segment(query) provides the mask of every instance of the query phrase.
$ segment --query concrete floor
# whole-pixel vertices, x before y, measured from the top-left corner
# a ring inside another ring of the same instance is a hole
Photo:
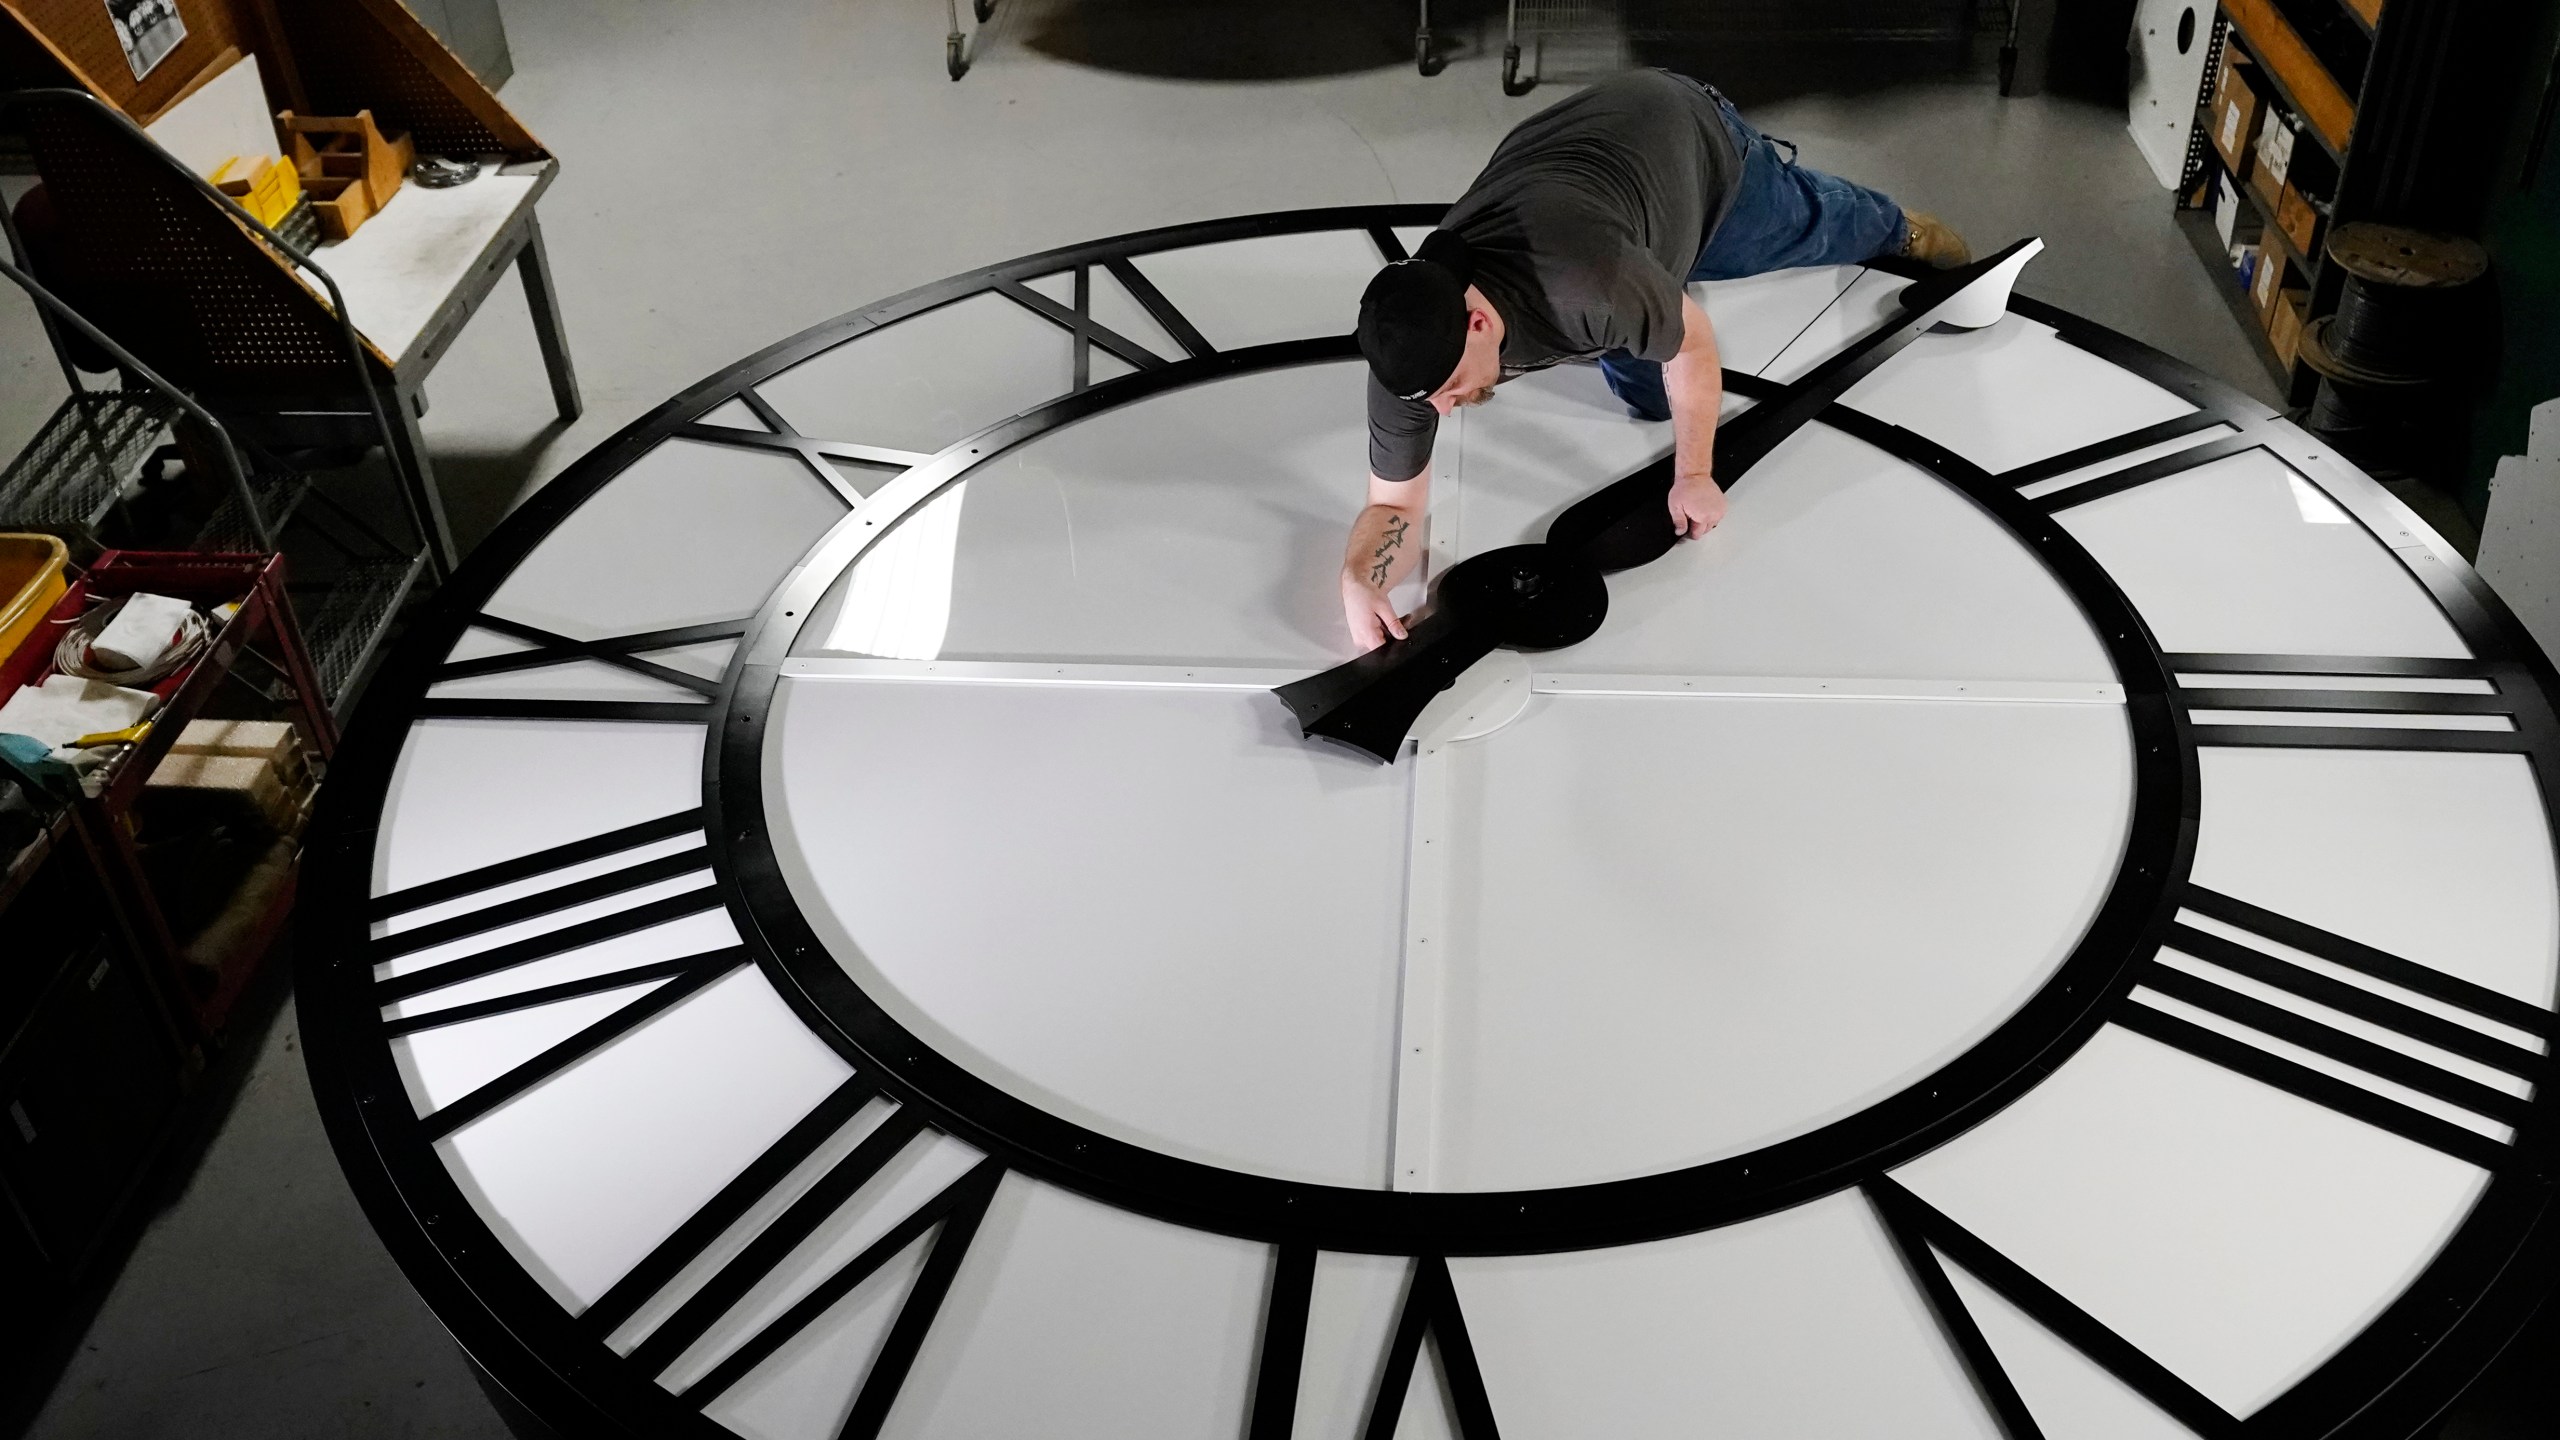
[[[1557,97],[1561,83],[1516,100],[1501,95],[1494,49],[1463,16],[1449,21],[1463,50],[1439,77],[1413,74],[1401,18],[1381,25],[1365,0],[1351,29],[1307,21],[1321,51],[1245,24],[1095,29],[1072,7],[1105,0],[1006,0],[964,83],[943,78],[940,6],[879,0],[768,0],[710,7],[672,0],[519,0],[505,9],[517,71],[504,97],[564,162],[542,214],[588,410],[574,426],[554,422],[520,292],[504,287],[437,369],[426,431],[458,533],[468,542],[575,457],[689,382],[805,325],[954,271],[1085,238],[1246,211],[1455,197],[1505,128]],[[505,1433],[457,1352],[394,1269],[339,1179],[309,1096],[290,1007],[235,1039],[237,1094],[191,1174],[176,1177],[30,1432],[37,1437],[499,1436]],[[2049,241],[2021,287],[2183,357],[2273,402],[2272,386],[2170,219],[2169,202],[2124,134],[2122,113],[2049,98],[2003,101],[1982,72],[1831,93],[1820,76],[1750,76],[1751,119],[1802,146],[1805,159],[1939,213],[1985,248],[2031,232]],[[0,439],[11,451],[61,396],[23,305],[0,296]]]

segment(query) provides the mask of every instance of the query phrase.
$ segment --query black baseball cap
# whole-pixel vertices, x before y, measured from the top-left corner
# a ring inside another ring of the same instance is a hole
[[[1472,257],[1464,241],[1450,232],[1434,231],[1411,258],[1390,263],[1372,279],[1361,299],[1356,338],[1375,376],[1390,393],[1407,400],[1424,400],[1446,383],[1463,357],[1467,332],[1466,290],[1472,271]]]

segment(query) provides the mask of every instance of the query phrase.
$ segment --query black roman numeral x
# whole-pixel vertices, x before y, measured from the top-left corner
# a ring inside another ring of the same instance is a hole
[[[604,663],[699,696],[700,700],[648,701],[494,697],[424,697],[413,707],[417,718],[589,719],[703,722],[720,690],[720,681],[641,658],[644,652],[736,638],[744,634],[748,620],[721,621],[583,641],[515,621],[484,614],[474,617],[473,626],[532,643],[533,648],[448,663],[437,668],[432,680],[447,681],[537,669],[583,659]]]
[[[1362,1440],[1393,1440],[1427,1331],[1434,1342],[1455,1412],[1454,1417],[1462,1440],[1498,1440],[1498,1432],[1490,1401],[1445,1259],[1429,1255],[1419,1259],[1391,1342]]]
[[[740,389],[735,396],[768,428],[762,431],[696,422],[681,426],[675,431],[677,437],[752,449],[760,449],[796,455],[810,474],[848,506],[858,505],[867,494],[830,460],[842,460],[877,469],[901,472],[932,458],[925,453],[808,436],[798,431],[752,386]]]
[[[2010,1440],[2042,1440],[2043,1434],[1947,1277],[1938,1257],[1940,1252],[2169,1415],[2207,1440],[2238,1440],[2243,1423],[2158,1362],[2013,1261],[1890,1178],[1881,1175],[1863,1187],[1898,1250]]]

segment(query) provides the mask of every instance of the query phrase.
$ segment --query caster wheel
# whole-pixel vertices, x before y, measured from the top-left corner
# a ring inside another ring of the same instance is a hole
[[[1417,72],[1424,76],[1435,76],[1444,68],[1445,62],[1436,52],[1431,31],[1423,28],[1416,33],[1414,55]]]
[[[996,8],[997,0],[973,0],[973,8],[976,18],[981,24],[990,20]]]
[[[946,68],[950,79],[956,82],[964,76],[968,68],[968,61],[964,52],[964,37],[954,34],[946,38]]]
[[[1520,47],[1515,44],[1505,46],[1503,60],[1502,89],[1507,96],[1525,96],[1537,84],[1535,76],[1523,81],[1519,73]]]

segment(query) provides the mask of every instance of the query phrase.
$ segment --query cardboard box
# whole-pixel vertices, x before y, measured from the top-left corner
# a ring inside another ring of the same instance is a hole
[[[2225,46],[2223,63],[2217,74],[2209,106],[2210,136],[2216,150],[2233,176],[2244,175],[2250,164],[2265,106],[2252,82],[2253,63],[2235,46]]]
[[[163,759],[146,782],[144,801],[156,814],[167,814],[174,805],[199,813],[210,811],[254,811],[275,833],[289,835],[298,832],[307,804],[306,798],[284,782],[270,763],[252,757],[194,753],[172,754]]]
[[[2279,207],[2281,193],[2280,182],[2272,178],[2266,167],[2261,163],[2253,165],[2246,182],[2246,188],[2257,203],[2260,213],[2271,225]]]
[[[2272,328],[2272,316],[2282,293],[2287,269],[2282,251],[2276,246],[2268,245],[2263,247],[2250,283],[2250,294],[2259,312],[2262,324]]]
[[[2218,174],[2213,183],[2213,216],[2218,236],[2227,252],[2236,241],[2245,238],[2242,216],[2243,204],[2229,174]]]
[[[2275,306],[2268,316],[2269,338],[2282,365],[2290,371],[2298,356],[2307,313],[2308,291],[2300,286],[2286,286],[2281,290]]]
[[[209,719],[190,720],[169,753],[174,754],[201,754],[248,758],[269,764],[284,783],[298,788],[307,786],[308,766],[298,730],[289,722]]]
[[[2274,218],[2277,226],[2293,244],[2296,253],[2306,256],[2314,256],[2322,216],[2301,191],[2288,181],[2280,193]]]
[[[2271,107],[2263,118],[2254,147],[2256,166],[2268,182],[2270,195],[2277,193],[2288,178],[2296,141],[2301,125],[2299,118],[2284,110]]]

